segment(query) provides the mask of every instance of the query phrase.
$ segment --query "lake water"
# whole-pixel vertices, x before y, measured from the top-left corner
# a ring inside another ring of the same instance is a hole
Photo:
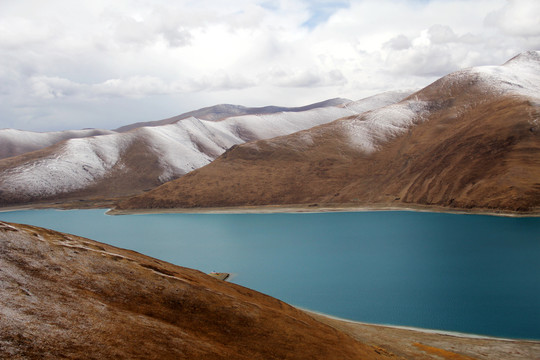
[[[276,297],[294,305],[344,318],[366,322],[409,326],[514,338],[540,339],[540,218],[510,218],[486,216],[393,211],[342,213],[287,214],[174,214],[117,216],[104,216],[104,210],[33,210],[0,213],[0,220],[37,225],[86,237],[117,246],[134,250],[179,265],[198,269],[206,272],[215,271],[235,273],[231,281]]]

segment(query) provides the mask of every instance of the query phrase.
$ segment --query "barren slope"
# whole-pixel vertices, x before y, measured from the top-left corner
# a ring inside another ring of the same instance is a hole
[[[136,359],[360,359],[381,359],[376,349],[359,343],[343,333],[316,321],[310,316],[278,300],[240,286],[215,279],[198,271],[176,266],[132,252],[78,237],[35,227],[0,222],[0,357],[14,359]]]
[[[334,120],[341,117],[358,113],[398,101],[406,94],[393,91],[342,106],[317,107],[306,111],[281,112],[268,115],[250,115],[230,117],[221,121],[211,121],[190,117],[168,125],[141,127],[127,132],[81,139],[72,139],[38,151],[0,160],[0,206],[66,199],[86,199],[94,197],[113,197],[136,194],[183,175],[209,163],[233,145],[256,139],[264,139],[292,133]]]
[[[399,103],[279,138],[248,143],[231,149],[211,164],[152,191],[119,204],[119,209],[207,207],[280,204],[354,204],[358,205],[381,204],[397,206],[407,204],[436,205],[457,208],[481,208],[520,212],[537,211],[540,207],[540,52],[528,52],[520,55],[502,66],[473,68],[450,74]]]

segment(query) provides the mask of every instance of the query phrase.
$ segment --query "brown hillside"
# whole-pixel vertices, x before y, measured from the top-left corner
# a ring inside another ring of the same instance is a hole
[[[130,251],[124,250],[82,238],[35,227],[0,222],[0,358],[9,359],[274,359],[374,359],[386,358],[376,348],[362,344],[349,336],[317,321],[307,314],[280,301],[240,286],[215,279],[198,271],[176,266]]]
[[[503,90],[497,83],[488,83],[475,72],[462,71],[443,78],[398,104],[355,117],[347,118],[284,137],[250,143],[232,148],[211,164],[147,193],[120,203],[118,209],[216,207],[280,204],[353,204],[360,205],[381,204],[397,206],[408,204],[434,205],[455,208],[477,208],[524,212],[537,211],[540,205],[540,107],[529,97]],[[399,121],[385,118],[395,114]],[[413,114],[408,118],[401,114]]]

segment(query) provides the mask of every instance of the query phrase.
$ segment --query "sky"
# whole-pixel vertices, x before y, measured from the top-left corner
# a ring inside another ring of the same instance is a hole
[[[158,120],[203,107],[223,103],[251,106],[298,106],[337,97],[356,100],[389,90],[419,89],[452,71],[473,66],[501,64],[522,51],[540,49],[540,1],[535,0],[208,0],[0,0],[0,127],[37,131],[89,128],[111,129],[134,122]]]

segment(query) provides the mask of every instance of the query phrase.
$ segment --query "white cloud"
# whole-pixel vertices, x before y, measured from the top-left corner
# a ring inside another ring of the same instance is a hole
[[[404,50],[410,48],[412,44],[411,40],[406,36],[402,34],[399,35],[394,37],[389,40],[383,44],[384,49],[385,48],[389,48],[391,50]]]
[[[120,97],[135,98],[139,98],[156,95],[161,95],[181,92],[184,90],[178,84],[172,83],[167,83],[158,78],[149,76],[136,76],[123,79],[110,79],[101,83],[91,84],[77,83],[65,78],[41,76],[36,76],[29,79],[30,87],[32,90],[32,95],[41,99],[50,99],[71,97],[83,100],[95,100],[101,98]]]
[[[262,79],[271,84],[282,87],[304,87],[315,88],[329,86],[344,85],[347,81],[341,71],[337,69],[326,71],[319,69],[307,69],[303,68],[289,69],[279,67],[273,69],[267,73],[260,75]]]
[[[517,36],[536,37],[540,36],[540,2],[536,0],[509,0],[505,6],[490,13],[485,20],[486,24],[500,29],[507,34]]]
[[[33,129],[74,121],[72,127],[88,127],[101,122],[108,109],[117,123],[108,127],[115,127],[129,122],[149,120],[149,114],[170,116],[202,106],[225,102],[254,106],[269,105],[297,105],[339,96],[355,99],[385,90],[420,87],[451,71],[468,66],[502,63],[520,51],[540,48],[539,2],[534,0],[404,0],[400,1],[380,0],[241,0],[230,2],[211,0],[188,1],[146,0],[131,0],[75,2],[68,0],[5,0],[0,3],[0,128],[17,124]],[[99,111],[88,111],[90,104],[100,103]]]

